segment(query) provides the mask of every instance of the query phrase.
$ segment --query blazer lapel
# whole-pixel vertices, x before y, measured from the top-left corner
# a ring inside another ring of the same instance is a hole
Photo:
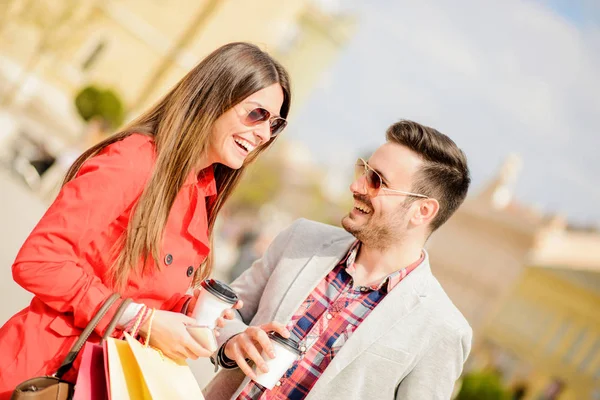
[[[312,291],[317,285],[335,266],[345,255],[356,239],[349,235],[348,236],[325,244],[314,256],[310,258],[306,264],[298,273],[288,286],[287,292],[283,296],[282,300],[275,312],[273,320],[285,324],[289,321],[305,299],[309,296]]]
[[[312,390],[317,392],[319,387],[326,385],[340,372],[363,352],[408,315],[418,309],[423,297],[426,297],[426,291],[428,279],[431,274],[427,253],[425,260],[407,277],[394,288],[373,310],[354,332],[329,365],[318,380]]]

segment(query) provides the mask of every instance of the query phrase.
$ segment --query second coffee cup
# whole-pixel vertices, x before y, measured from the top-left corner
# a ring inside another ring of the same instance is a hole
[[[224,311],[232,307],[239,299],[236,293],[226,284],[220,281],[213,279],[208,279],[201,283],[202,289],[195,305],[192,316],[196,320],[198,325],[206,326],[212,329],[216,328],[216,321]]]
[[[300,354],[299,346],[297,342],[291,339],[286,339],[274,331],[268,334],[273,346],[273,350],[276,358],[270,359],[264,351],[260,354],[267,364],[269,372],[263,372],[254,365],[253,370],[257,378],[255,381],[268,389],[273,389],[278,381],[291,366]]]

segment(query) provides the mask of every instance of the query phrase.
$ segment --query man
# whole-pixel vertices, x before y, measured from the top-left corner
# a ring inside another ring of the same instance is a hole
[[[401,121],[388,128],[386,143],[377,149],[368,162],[361,160],[357,163],[357,177],[350,187],[355,206],[341,222],[345,230],[305,220],[299,220],[275,239],[264,256],[231,285],[245,303],[237,318],[221,329],[220,348],[212,359],[224,368],[205,389],[206,399],[412,399],[416,400],[449,399],[470,350],[472,331],[466,320],[455,307],[431,272],[428,257],[423,247],[430,234],[447,221],[466,197],[470,180],[465,154],[448,137],[433,129],[410,121]],[[267,336],[270,330],[300,342],[301,355],[271,391],[250,380],[254,375],[248,362],[252,360],[259,369],[265,370],[265,360],[259,355],[263,349],[272,357],[272,346]]]

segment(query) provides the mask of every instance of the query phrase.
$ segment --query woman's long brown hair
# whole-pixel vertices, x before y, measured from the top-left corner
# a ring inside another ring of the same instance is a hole
[[[125,235],[117,245],[115,262],[109,269],[107,280],[115,289],[122,289],[132,272],[145,272],[148,268],[148,259],[153,259],[155,268],[160,268],[159,257],[163,234],[170,210],[179,191],[188,176],[206,154],[212,127],[217,118],[250,95],[275,83],[279,83],[283,89],[284,99],[280,112],[281,117],[286,118],[290,110],[291,92],[288,74],[280,64],[256,46],[246,43],[230,43],[214,51],[175,85],[165,97],[122,130],[87,150],[76,160],[67,173],[64,184],[73,179],[85,161],[96,155],[107,146],[137,132],[153,137],[156,149],[156,163],[150,179],[135,207]],[[209,237],[211,241],[217,215],[239,182],[245,167],[256,159],[273,141],[273,139],[251,153],[246,159],[242,168],[235,170],[221,164],[213,165],[218,195],[207,198],[207,210]],[[211,274],[213,259],[212,254],[200,269],[196,270],[195,284]],[[142,271],[135,271],[142,259],[143,263]]]

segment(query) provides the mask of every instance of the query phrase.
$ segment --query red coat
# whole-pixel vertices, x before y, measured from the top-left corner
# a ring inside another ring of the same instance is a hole
[[[145,135],[135,134],[105,148],[100,154],[87,161],[74,179],[64,186],[58,196],[23,245],[12,268],[14,280],[35,296],[29,306],[14,316],[0,328],[0,399],[8,398],[15,385],[29,378],[54,373],[78,336],[102,304],[114,291],[105,284],[103,278],[114,257],[111,252],[114,244],[126,228],[132,209],[151,175],[156,156],[153,140]],[[205,198],[216,194],[216,185],[211,166],[199,178],[193,175],[188,178],[177,197],[169,215],[160,252],[161,270],[140,277],[136,274],[130,278],[122,296],[158,309],[180,311],[196,270],[207,257],[209,250],[208,231]],[[97,342],[117,309],[116,304],[99,324],[90,340]],[[72,381],[77,374],[73,372],[64,377]]]

